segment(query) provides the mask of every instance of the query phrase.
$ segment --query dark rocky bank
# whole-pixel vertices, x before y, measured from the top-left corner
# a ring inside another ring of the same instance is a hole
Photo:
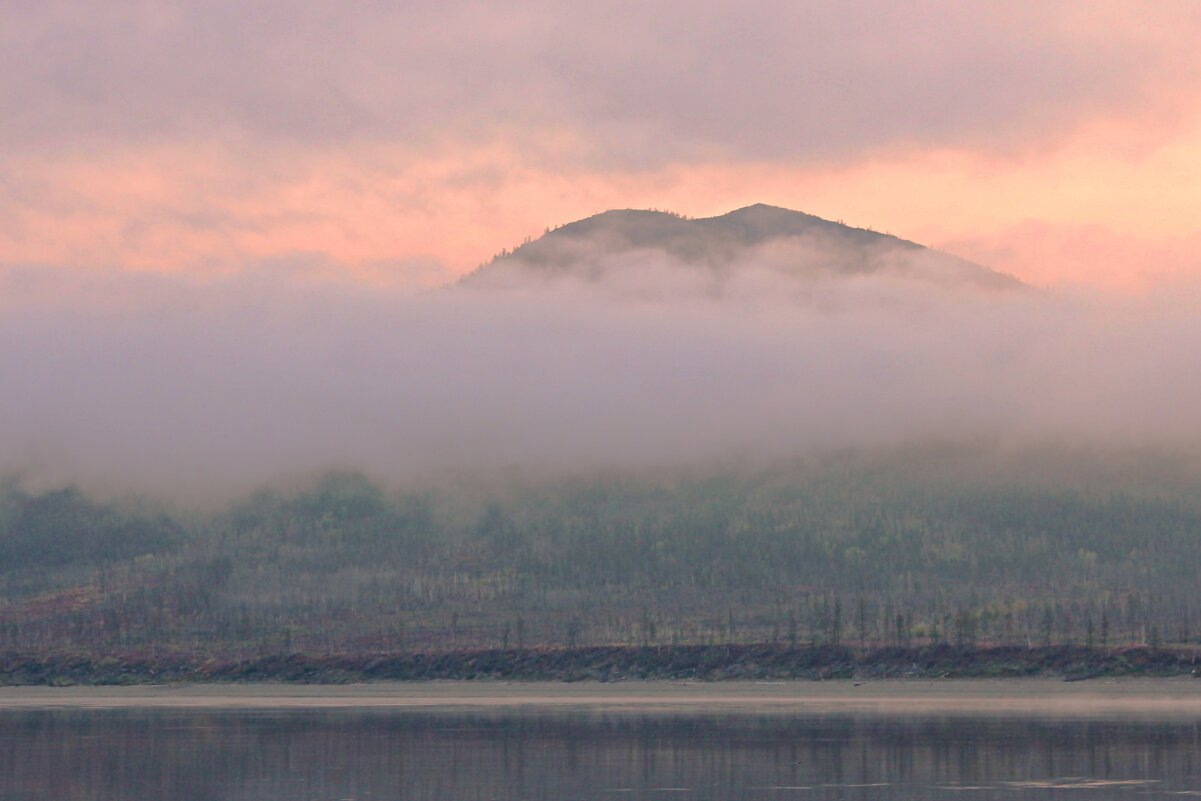
[[[102,685],[192,682],[286,682],[327,684],[380,681],[467,680],[575,681],[685,680],[716,681],[724,680],[1061,677],[1069,681],[1115,676],[1164,676],[1197,675],[1197,649],[1134,647],[1101,649],[1078,646],[1017,647],[1011,646],[967,648],[944,645],[858,649],[836,646],[803,647],[746,644],[737,645],[484,650],[419,653],[343,654],[292,654],[242,658],[215,658],[197,654],[148,655],[133,653],[12,652],[0,654],[0,685]]]

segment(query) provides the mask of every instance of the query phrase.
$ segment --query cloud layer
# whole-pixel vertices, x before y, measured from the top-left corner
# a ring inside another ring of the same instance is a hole
[[[545,128],[593,133],[581,152],[609,162],[656,163],[684,152],[719,151],[736,156],[817,158],[899,143],[947,144],[967,136],[996,143],[1069,127],[1097,110],[1126,111],[1150,102],[1165,71],[1180,65],[1184,41],[1165,49],[1165,34],[1199,16],[1191,3],[1144,6],[999,3],[982,8],[941,1],[903,8],[887,3],[698,3],[688,6],[614,2],[520,2],[496,7],[465,2],[345,5],[331,2],[137,2],[120,6],[77,2],[7,3],[3,48],[15,66],[0,77],[0,96],[9,114],[0,136],[5,146],[35,149],[108,139],[145,141],[226,134],[286,142],[342,143],[362,138],[407,141]]]
[[[1196,234],[1192,213],[1201,167],[1201,63],[1194,45],[1201,32],[1201,14],[1193,2],[993,3],[983,6],[934,0],[901,8],[894,3],[725,3],[519,2],[496,6],[467,3],[197,2],[147,0],[119,5],[64,0],[42,3],[4,2],[0,48],[0,260],[87,268],[234,274],[255,263],[311,253],[363,278],[416,262],[456,274],[524,235],[611,207],[668,207],[700,217],[759,200],[887,229],[930,244],[966,243],[977,258],[990,240],[1038,225],[1064,235],[1093,224],[1110,236],[1143,238],[1180,270],[1196,269],[1188,248],[1171,238]],[[1043,283],[1065,278],[1018,242],[1012,260],[993,265]],[[1154,267],[1117,254],[1102,271],[1118,284]]]
[[[567,471],[790,458],[845,448],[868,448],[926,441],[986,441],[1013,446],[1068,443],[1077,446],[1194,448],[1201,430],[1201,316],[1190,302],[1075,301],[1033,293],[993,293],[881,276],[782,278],[778,271],[744,263],[717,297],[684,266],[665,261],[643,264],[632,285],[562,282],[484,291],[463,289],[414,295],[257,271],[226,283],[199,285],[178,278],[108,279],[80,289],[71,272],[33,282],[6,273],[0,329],[0,454],[0,470],[54,482],[73,479],[94,490],[146,492],[190,498],[219,497],[330,469],[357,469],[386,482],[401,483],[453,471],[504,469]]]

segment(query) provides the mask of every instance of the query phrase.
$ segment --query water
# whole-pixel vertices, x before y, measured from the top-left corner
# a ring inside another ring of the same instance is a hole
[[[634,801],[638,799],[1110,799],[1201,797],[1201,726],[1189,720],[1074,719],[956,715],[836,714],[670,711],[639,712],[567,707],[464,711],[437,709],[8,709],[0,712],[0,797],[8,801],[98,799],[149,801],[401,799],[449,801],[527,799]]]

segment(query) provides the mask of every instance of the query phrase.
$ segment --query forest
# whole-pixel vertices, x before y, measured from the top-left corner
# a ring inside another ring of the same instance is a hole
[[[1201,641],[1201,496],[1186,460],[1158,455],[1039,452],[996,456],[964,447],[932,447],[871,454],[843,453],[787,463],[561,476],[464,477],[389,489],[355,473],[331,473],[302,486],[264,490],[220,506],[193,508],[148,500],[94,496],[72,487],[32,488],[15,476],[0,484],[0,652],[201,653],[234,658],[292,654],[390,654],[479,649],[547,649],[754,644],[864,648],[942,644],[958,646],[1184,646]]]

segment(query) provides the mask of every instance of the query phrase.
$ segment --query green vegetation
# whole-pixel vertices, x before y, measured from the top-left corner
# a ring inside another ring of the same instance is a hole
[[[1201,640],[1201,605],[1196,590],[1201,568],[1201,503],[1176,468],[1105,471],[1083,456],[1069,467],[1045,457],[993,461],[958,451],[875,457],[851,456],[773,467],[654,478],[630,475],[440,487],[391,493],[356,475],[330,475],[304,491],[259,494],[212,513],[172,513],[143,504],[96,501],[71,488],[34,493],[11,481],[0,486],[0,652],[187,653],[239,660],[285,654],[360,654],[492,649],[701,646],[754,642],[790,648],[1069,647],[1108,649],[1131,644],[1180,649]]]

